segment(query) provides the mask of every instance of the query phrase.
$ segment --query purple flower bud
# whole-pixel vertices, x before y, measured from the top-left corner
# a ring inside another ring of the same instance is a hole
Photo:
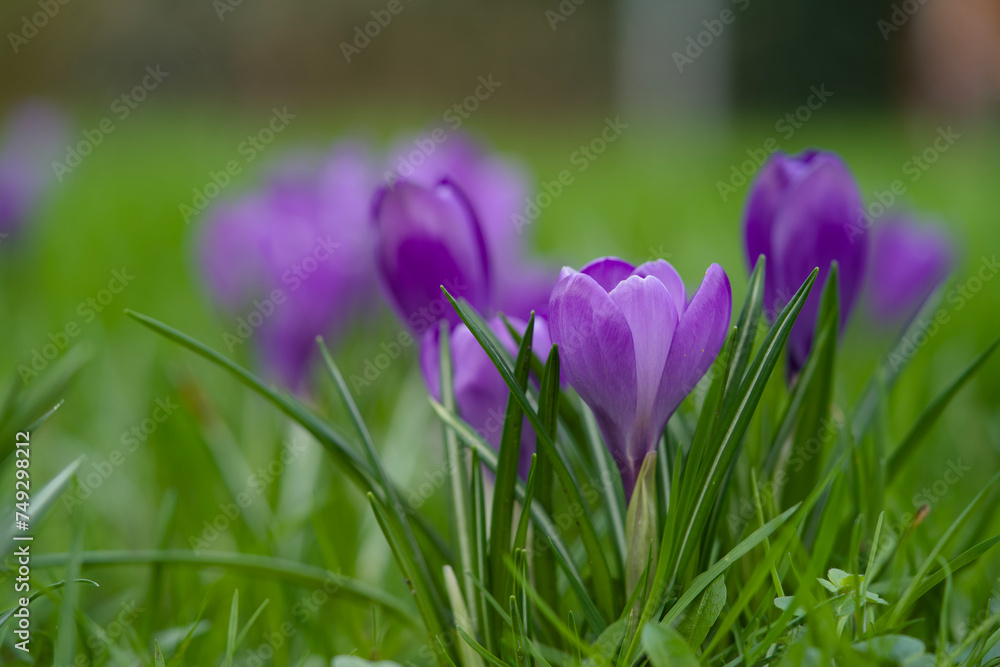
[[[266,374],[295,390],[301,386],[316,351],[315,336],[324,335],[333,343],[346,328],[353,316],[367,304],[373,284],[372,247],[368,197],[377,177],[365,149],[354,145],[339,146],[320,166],[307,169],[305,163],[280,165],[264,187],[234,200],[218,203],[208,214],[199,249],[202,271],[211,294],[236,320],[223,335],[229,353],[251,338]]]
[[[34,213],[45,193],[55,180],[50,164],[65,146],[67,133],[67,122],[59,109],[47,103],[37,100],[30,100],[21,103],[8,114],[0,144],[0,235],[16,234]]]
[[[941,227],[922,225],[905,216],[895,215],[876,225],[872,231],[872,247],[867,290],[867,306],[872,319],[885,325],[896,325],[911,319],[933,291],[950,274],[955,262],[955,253],[951,240]]]
[[[432,187],[425,187],[406,181],[399,181],[390,189],[384,189],[377,195],[373,211],[377,230],[377,261],[385,290],[400,318],[419,335],[443,318],[455,325],[461,320],[441,292],[442,284],[456,298],[463,297],[477,310],[485,312],[491,301],[488,257],[485,242],[477,219],[464,195],[456,186],[446,181]]]
[[[450,333],[450,345],[452,354],[453,386],[458,414],[495,448],[499,450],[509,389],[490,359],[465,324],[461,323]],[[421,369],[429,391],[436,400],[441,400],[439,337],[438,328],[425,332],[421,342]],[[522,425],[519,465],[519,476],[526,481],[530,466],[531,455],[536,450],[535,432],[526,418]],[[547,322],[542,318],[536,316],[532,341],[533,352],[543,360],[547,358],[551,345]],[[517,346],[506,326],[498,316],[487,322],[507,351],[516,356]],[[527,323],[515,318],[507,318],[511,325],[522,335]]]
[[[524,168],[512,161],[485,150],[466,135],[459,133],[446,134],[441,141],[434,141],[434,132],[416,139],[400,142],[390,154],[389,164],[391,180],[399,178],[429,188],[445,180],[455,184],[465,195],[480,224],[487,251],[489,266],[493,269],[492,292],[489,305],[509,316],[527,319],[531,311],[544,316],[547,309],[549,295],[558,277],[558,269],[530,259],[526,256],[524,239],[516,222],[517,218],[523,216],[531,195],[531,186]]]
[[[576,271],[566,267],[551,296],[549,324],[552,341],[559,345],[561,365],[569,382],[594,413],[604,439],[621,472],[627,498],[631,496],[644,457],[655,449],[669,418],[709,369],[727,336],[731,315],[732,297],[727,275],[716,263],[710,266],[698,291],[689,302],[681,278],[670,264],[661,259],[635,267],[617,258],[601,258]]]
[[[811,348],[817,312],[824,284],[832,262],[838,262],[838,288],[841,329],[845,325],[859,294],[863,280],[867,253],[867,227],[861,195],[852,175],[839,157],[829,152],[807,151],[796,156],[788,156],[780,152],[773,155],[762,168],[751,189],[746,206],[744,230],[748,263],[752,268],[761,254],[766,256],[764,313],[772,322],[815,267],[820,267],[816,284],[800,313],[790,335],[788,344],[791,375],[795,374],[805,362]]]

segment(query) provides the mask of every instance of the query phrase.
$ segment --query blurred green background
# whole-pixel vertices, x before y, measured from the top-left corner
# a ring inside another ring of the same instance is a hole
[[[220,316],[204,293],[193,259],[199,219],[186,223],[181,208],[270,116],[272,108],[287,108],[296,118],[226,190],[223,197],[254,187],[267,164],[302,146],[324,148],[350,134],[382,146],[441,122],[442,114],[473,91],[477,77],[491,75],[502,84],[460,128],[523,163],[539,186],[571,166],[571,154],[599,134],[607,118],[618,118],[629,127],[531,225],[528,236],[538,256],[573,266],[608,253],[636,262],[663,256],[685,276],[698,276],[711,261],[727,269],[739,304],[747,281],[739,233],[746,180],[732,177],[772,136],[787,153],[815,145],[842,153],[870,202],[899,178],[907,183],[904,205],[944,221],[962,252],[951,282],[963,285],[998,253],[1000,134],[996,114],[1000,76],[997,14],[989,3],[960,2],[966,23],[939,24],[942,0],[930,0],[895,27],[892,2],[852,2],[828,6],[784,2],[508,1],[401,0],[402,11],[347,62],[343,45],[388,2],[160,2],[6,1],[0,9],[4,108],[27,96],[43,96],[65,106],[75,125],[73,140],[111,114],[111,104],[158,64],[170,74],[59,184],[19,237],[0,241],[0,365],[16,383],[17,368],[73,321],[81,326],[72,346],[27,383],[29,391],[74,353],[89,356],[58,413],[33,438],[32,476],[43,481],[83,453],[82,474],[98,471],[162,399],[180,406],[77,505],[62,504],[36,533],[35,553],[65,551],[80,524],[86,549],[189,548],[228,500],[226,452],[241,451],[252,469],[273,461],[283,441],[303,441],[269,406],[217,370],[124,317],[125,307],[151,315],[220,350],[233,323]],[[272,601],[258,623],[263,634],[293,616],[296,631],[280,655],[389,654],[412,639],[360,605],[335,597],[304,616],[293,609],[311,591],[217,569],[121,567],[87,572],[103,586],[80,589],[83,610],[106,632],[132,599],[142,608],[103,649],[143,655],[151,635],[192,623],[207,603],[191,664],[205,664],[222,650],[232,588],[240,588],[246,616],[266,597]],[[246,513],[209,546],[213,549],[270,554],[312,563],[405,593],[365,501],[311,444]],[[897,515],[917,510],[915,496],[956,459],[972,467],[960,483],[939,498],[922,528],[932,540],[1000,465],[1000,362],[994,359],[951,406],[895,490]],[[888,422],[893,441],[961,368],[1000,333],[998,281],[986,280],[971,298],[945,305],[952,318],[922,346],[894,392]],[[439,447],[411,350],[357,397],[403,488],[417,488]],[[851,405],[896,332],[874,329],[860,308],[844,339],[839,407]],[[336,355],[346,375],[356,373],[399,329],[383,305],[380,314],[342,344]],[[905,164],[932,145],[941,127],[960,136],[919,178],[910,179]],[[135,277],[91,322],[78,308],[108,285],[116,269]],[[736,17],[693,58],[689,46],[726,10]],[[176,491],[177,509],[167,530],[159,525],[164,498]],[[342,417],[322,388],[310,398],[321,412]],[[45,5],[57,8],[32,37],[26,25]],[[817,108],[801,112],[815,86],[833,94]],[[42,600],[35,611],[40,634],[55,606]],[[0,494],[6,504],[13,494],[9,460]],[[14,599],[8,579],[0,587],[3,609]],[[60,570],[36,570],[41,582],[60,579]],[[275,521],[263,530],[254,523],[273,513]],[[691,59],[678,72],[676,52]],[[261,644],[255,629],[246,646]],[[443,507],[445,493],[427,501]]]

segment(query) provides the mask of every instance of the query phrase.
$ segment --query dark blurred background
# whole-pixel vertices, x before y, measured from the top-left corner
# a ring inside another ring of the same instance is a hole
[[[173,74],[171,97],[189,96],[241,104],[309,101],[337,105],[427,102],[467,95],[479,75],[491,73],[506,87],[495,107],[544,114],[570,114],[605,109],[712,113],[800,104],[809,86],[823,84],[838,92],[838,102],[865,108],[904,105],[966,113],[996,104],[1000,77],[1000,4],[992,0],[848,0],[838,3],[804,3],[791,0],[676,0],[518,0],[492,1],[424,0],[372,1],[154,0],[5,0],[0,12],[6,43],[1,62],[5,102],[30,92],[97,104],[128,86],[147,65],[158,63]],[[364,46],[366,26],[375,36]],[[381,16],[386,25],[365,26]],[[677,53],[692,61],[678,65]]]

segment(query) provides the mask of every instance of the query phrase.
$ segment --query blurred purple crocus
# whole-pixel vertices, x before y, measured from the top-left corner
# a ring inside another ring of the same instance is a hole
[[[688,302],[683,281],[669,262],[658,260],[635,267],[619,258],[596,259],[578,272],[565,267],[551,296],[549,322],[552,342],[559,345],[562,367],[569,382],[594,413],[604,439],[621,472],[627,499],[631,497],[643,460],[656,446],[671,415],[709,369],[724,343],[730,323],[732,300],[729,279],[720,266],[712,263],[695,295]]]
[[[0,237],[19,232],[27,220],[34,214],[44,195],[55,179],[50,162],[57,158],[60,150],[65,147],[68,128],[68,123],[60,110],[49,103],[38,100],[30,100],[21,103],[8,114],[0,144]]]
[[[867,257],[867,228],[861,194],[851,173],[841,159],[834,153],[810,150],[795,156],[775,153],[762,168],[751,189],[746,206],[744,226],[745,247],[749,266],[754,267],[760,255],[767,256],[763,311],[772,322],[815,267],[820,267],[817,280],[794,325],[788,341],[790,375],[794,376],[805,362],[810,352],[821,293],[832,262],[838,262],[838,283],[840,326],[845,326],[862,287]]]
[[[532,190],[524,168],[516,163],[485,150],[465,134],[444,132],[398,143],[390,153],[386,179],[391,190],[399,179],[431,189],[445,180],[458,187],[465,196],[479,224],[485,243],[487,262],[495,273],[488,305],[510,316],[526,319],[532,311],[545,316],[549,295],[558,277],[558,268],[531,259],[526,255],[524,239],[514,222],[514,217],[523,213]]]
[[[376,197],[373,212],[377,230],[377,262],[384,285],[399,317],[420,336],[442,318],[456,325],[461,320],[441,292],[442,284],[456,298],[463,297],[478,311],[485,312],[490,302],[490,269],[485,240],[475,214],[464,195],[454,184],[445,181],[431,188],[402,180],[391,189],[382,189]]]
[[[922,224],[907,216],[895,214],[876,225],[872,231],[871,258],[866,290],[868,311],[872,319],[884,325],[895,325],[911,320],[928,297],[949,274],[955,264],[955,251],[951,240],[943,228],[926,224]]]
[[[300,389],[316,350],[315,337],[322,334],[334,342],[370,298],[373,277],[371,231],[368,221],[370,192],[375,186],[376,173],[367,151],[362,146],[347,144],[337,147],[319,166],[300,163],[280,166],[264,186],[234,200],[223,202],[210,209],[199,249],[201,268],[212,296],[236,319],[223,335],[229,352],[250,339],[266,375],[293,389]]]
[[[449,336],[452,355],[453,387],[458,414],[468,423],[495,449],[499,450],[506,408],[510,392],[499,372],[466,325],[462,323],[455,327]],[[422,373],[431,395],[437,400],[441,401],[439,331],[435,328],[422,338],[420,362]],[[536,451],[535,433],[528,420],[523,419],[519,463],[519,476],[526,481],[530,466],[531,455]],[[541,360],[547,358],[551,345],[547,322],[536,316],[532,341],[532,350]],[[498,316],[488,320],[489,326],[508,352],[516,356],[517,346],[507,327]],[[527,323],[516,318],[507,318],[512,327],[522,335],[526,329]]]

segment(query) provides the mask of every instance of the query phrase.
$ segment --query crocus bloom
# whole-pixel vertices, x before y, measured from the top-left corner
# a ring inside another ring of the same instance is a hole
[[[453,328],[449,339],[452,355],[453,387],[458,414],[468,423],[493,447],[499,450],[506,408],[510,393],[509,388],[484,350],[464,323]],[[422,339],[420,360],[422,373],[431,395],[437,400],[441,400],[439,335],[436,328],[428,332]],[[519,464],[519,476],[526,481],[530,466],[531,455],[536,449],[535,433],[526,418],[522,425]],[[543,318],[535,318],[531,350],[542,360],[546,359],[551,347],[548,326]],[[488,321],[490,328],[510,354],[517,356],[517,346],[507,327],[498,316]],[[527,322],[514,318],[507,318],[513,328],[523,335]]]
[[[837,261],[840,324],[842,328],[846,323],[861,290],[867,255],[867,228],[861,194],[849,170],[839,157],[829,152],[807,151],[795,157],[776,152],[762,168],[750,191],[745,212],[744,231],[748,264],[753,268],[761,254],[766,256],[764,312],[772,321],[814,269],[819,268],[817,280],[793,327],[788,341],[790,374],[794,375],[804,364],[812,345],[816,318],[822,290],[832,262]]]
[[[66,146],[67,123],[61,112],[50,104],[36,100],[21,103],[8,114],[0,144],[0,235],[14,234],[22,228],[25,222],[35,211],[46,191],[56,179],[49,163],[59,157],[59,151]]]
[[[358,145],[343,145],[320,164],[309,169],[282,165],[264,186],[237,199],[220,203],[210,210],[199,248],[202,270],[212,296],[235,320],[223,335],[229,353],[251,338],[267,376],[293,389],[300,388],[316,349],[315,336],[324,335],[334,341],[370,296],[373,279],[372,250],[368,197],[377,175],[365,150]]]
[[[720,351],[729,328],[732,300],[728,277],[716,263],[710,266],[697,292],[688,302],[683,281],[671,265],[660,259],[637,267],[617,258],[601,258],[583,267],[579,272],[565,267],[550,300],[549,328],[553,343],[559,344],[561,365],[569,382],[594,413],[604,439],[621,472],[627,498],[631,496],[644,457],[654,451],[670,416],[705,374]]]
[[[464,194],[454,185],[446,181],[429,188],[401,180],[391,189],[382,189],[376,197],[374,215],[377,231],[377,261],[385,289],[398,314],[417,334],[421,334],[442,318],[456,324],[461,320],[441,292],[442,284],[456,298],[463,297],[477,310],[484,312],[490,301],[490,269],[485,241],[479,223]]]
[[[946,278],[954,265],[955,253],[951,240],[941,227],[923,225],[906,216],[894,215],[877,224],[872,231],[871,258],[866,290],[868,311],[873,319],[886,325],[903,323],[913,317],[933,290]]]
[[[433,134],[401,142],[390,152],[389,167],[385,177],[391,188],[399,178],[429,188],[445,180],[455,184],[465,195],[480,224],[486,247],[489,265],[494,269],[494,277],[490,305],[507,315],[526,319],[531,311],[544,316],[549,295],[558,277],[558,268],[528,258],[525,249],[525,240],[515,221],[518,216],[522,216],[532,193],[526,170],[516,163],[488,151],[462,133],[447,133],[440,142],[432,139]]]

